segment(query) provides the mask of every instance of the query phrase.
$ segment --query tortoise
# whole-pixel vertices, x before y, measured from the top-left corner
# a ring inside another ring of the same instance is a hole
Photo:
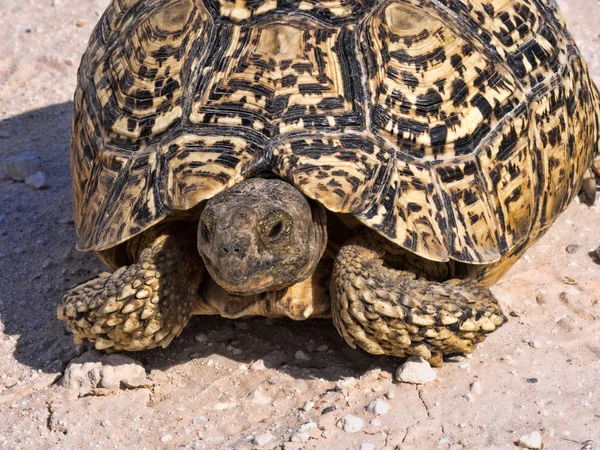
[[[99,349],[133,351],[168,345],[182,330],[192,315],[288,317],[295,320],[330,317],[346,343],[371,353],[403,357],[415,354],[439,366],[446,354],[467,353],[507,320],[489,289],[548,228],[580,190],[593,202],[599,170],[600,101],[587,67],[553,0],[167,0],[159,1],[113,0],[94,30],[80,65],[75,96],[71,149],[74,213],[80,251],[93,251],[115,271],[69,290],[58,307],[58,317],[72,328],[76,342],[88,341]]]

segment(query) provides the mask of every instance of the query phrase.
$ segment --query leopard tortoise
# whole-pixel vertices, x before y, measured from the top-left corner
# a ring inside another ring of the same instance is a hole
[[[347,344],[375,354],[418,355],[439,366],[445,354],[467,353],[506,320],[489,288],[549,227],[581,189],[593,201],[599,169],[599,95],[555,2],[542,0],[113,0],[97,25],[81,63],[75,95],[71,158],[75,219],[81,251],[94,251],[116,272],[88,281],[65,294],[57,313],[72,328],[76,341],[90,341],[97,349],[139,350],[168,345],[194,314],[234,317],[253,315],[293,318],[330,317]]]

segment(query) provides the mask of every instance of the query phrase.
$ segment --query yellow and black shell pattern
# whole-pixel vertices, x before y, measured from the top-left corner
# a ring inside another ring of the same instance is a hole
[[[75,97],[71,160],[79,250],[103,250],[116,246],[176,212],[189,209],[246,178],[270,170],[334,212],[349,213],[396,244],[430,260],[488,264],[540,237],[580,189],[583,174],[599,151],[599,94],[554,2],[540,0],[113,0],[95,29],[81,63]]]

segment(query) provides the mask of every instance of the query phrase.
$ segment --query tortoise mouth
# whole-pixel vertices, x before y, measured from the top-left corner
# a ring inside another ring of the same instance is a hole
[[[326,245],[326,215],[322,206],[311,203],[294,187],[282,180],[256,178],[244,181],[210,199],[202,212],[198,226],[198,249],[213,280],[229,293],[245,296],[268,291],[279,290],[302,281],[312,274],[321,257]]]

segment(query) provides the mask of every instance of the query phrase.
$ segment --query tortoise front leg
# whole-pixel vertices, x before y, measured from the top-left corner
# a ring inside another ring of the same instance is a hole
[[[173,226],[136,239],[140,250],[136,263],[119,269],[109,276],[96,278],[72,289],[64,296],[57,310],[57,317],[71,326],[76,344],[88,339],[98,349],[108,349],[132,351],[149,349],[158,346],[166,347],[174,337],[179,335],[191,316],[198,299],[198,290],[203,277],[204,267],[196,248],[195,228],[190,230]]]
[[[372,354],[384,354],[401,357],[412,355],[420,356],[434,365],[441,365],[443,355],[472,352],[476,344],[484,340],[486,336],[507,321],[490,290],[475,281],[453,279],[442,283],[417,278],[414,273],[389,267],[386,263],[386,251],[368,232],[362,236],[354,238],[341,249],[335,262],[331,281],[332,315],[335,326],[351,347],[359,346]]]

